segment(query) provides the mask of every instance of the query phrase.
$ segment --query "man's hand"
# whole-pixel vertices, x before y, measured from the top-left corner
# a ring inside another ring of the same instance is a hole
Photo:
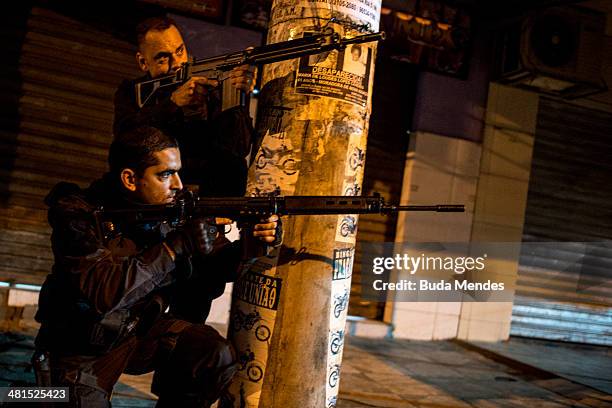
[[[253,229],[253,236],[265,243],[270,244],[274,243],[277,238],[277,228],[279,224],[279,218],[277,215],[273,215],[266,220],[262,220],[262,223],[256,224]]]
[[[192,219],[183,228],[170,232],[166,237],[166,244],[168,244],[177,256],[183,255],[190,256],[199,253],[203,255],[209,254],[213,249],[213,244],[217,236],[218,230],[213,224],[203,219]]]
[[[242,65],[231,70],[229,80],[235,87],[248,93],[252,92],[254,88],[257,74],[257,67],[249,65]]]
[[[206,94],[206,87],[215,87],[218,85],[218,81],[209,79],[204,77],[192,77],[191,79],[182,85],[171,94],[171,99],[177,106],[181,107],[201,104],[204,103],[204,99]]]

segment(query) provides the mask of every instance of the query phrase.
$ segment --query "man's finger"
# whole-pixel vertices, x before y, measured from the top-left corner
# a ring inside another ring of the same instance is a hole
[[[206,89],[202,86],[198,86],[194,88],[192,94],[195,96],[199,97],[203,97],[207,93]]]
[[[252,76],[256,76],[254,75],[257,71],[257,67],[256,66],[248,65],[242,65],[232,69],[232,70],[230,74],[232,77],[245,75]]]
[[[233,220],[226,218],[216,217],[215,219],[215,223],[218,225],[228,225],[233,223]]]
[[[269,217],[265,219],[261,219],[261,222],[264,223],[272,223],[278,221],[279,217],[277,214],[274,214]]]
[[[258,224],[254,225],[254,229],[255,231],[270,230],[274,231],[278,223],[274,222],[270,222],[272,223]]]
[[[192,77],[191,80],[194,84],[196,84],[204,86],[210,86],[214,87],[218,85],[218,81],[213,79],[211,79],[204,77]]]
[[[275,235],[275,231],[273,230],[264,230],[260,231],[254,231],[253,236],[258,237],[274,237]]]

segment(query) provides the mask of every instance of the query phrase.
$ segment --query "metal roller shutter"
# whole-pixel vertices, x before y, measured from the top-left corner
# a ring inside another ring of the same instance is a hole
[[[511,331],[513,335],[577,342],[612,345],[612,182],[612,114],[580,107],[541,97],[539,109],[523,237],[523,242],[532,242],[530,251],[522,250]]]
[[[49,230],[43,198],[54,184],[63,180],[86,186],[105,171],[107,150],[112,137],[113,99],[114,90],[122,79],[138,76],[133,57],[134,49],[132,45],[92,26],[44,8],[33,8],[14,18],[6,19],[11,47],[9,64],[3,68],[0,125],[2,156],[0,189],[0,280],[40,284],[52,266],[52,256],[49,245]]]

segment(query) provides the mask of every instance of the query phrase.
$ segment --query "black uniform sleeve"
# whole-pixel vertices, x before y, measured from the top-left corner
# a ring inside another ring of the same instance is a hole
[[[129,256],[118,259],[114,257],[112,252],[98,239],[92,214],[84,200],[74,196],[69,196],[59,200],[49,211],[49,220],[53,229],[52,244],[55,257],[55,271],[68,275],[73,290],[78,290],[82,297],[88,300],[98,313],[106,313],[115,309],[129,307],[145,297],[154,290],[169,284],[174,280],[172,274],[175,269],[175,263],[161,243]],[[125,239],[125,245],[134,245],[132,241]]]
[[[211,269],[220,275],[216,277],[217,280],[225,282],[232,282],[236,279],[242,256],[242,240],[231,242],[226,237],[220,237],[215,242],[213,251],[210,255],[210,260],[217,266]]]
[[[240,158],[246,157],[249,153],[254,137],[255,132],[252,124],[252,120],[246,108],[241,106],[236,106],[222,112],[215,117],[213,121],[212,131],[216,138],[216,144],[218,148],[228,151]]]
[[[175,104],[171,100],[169,95],[163,98],[154,104],[148,104],[141,108],[137,107],[134,86],[134,82],[125,80],[121,83],[116,92],[114,98],[114,117],[113,130],[115,137],[123,131],[137,127],[142,126],[164,127],[181,119],[183,114],[181,109]]]
[[[204,322],[209,314],[212,301],[222,295],[225,291],[226,283],[235,280],[241,259],[241,245],[240,241],[229,242],[226,238],[222,237],[215,241],[213,252],[205,257],[196,257],[193,261],[193,273],[189,279],[179,281],[173,288],[174,290],[170,308],[172,314],[182,319],[193,322]]]

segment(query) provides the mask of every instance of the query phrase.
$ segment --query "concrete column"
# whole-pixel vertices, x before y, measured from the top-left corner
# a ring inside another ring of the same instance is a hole
[[[412,138],[407,160],[401,201],[419,204],[430,202],[455,202],[467,204],[464,216],[443,217],[435,214],[401,214],[398,219],[397,242],[521,242],[537,116],[538,94],[497,84],[490,84],[483,142],[482,146],[472,142],[417,131]],[[395,324],[394,337],[426,340],[452,338],[474,341],[498,341],[508,339],[512,313],[512,302],[389,302],[385,311],[385,321]],[[519,253],[517,244],[517,252],[507,259],[487,259],[487,279],[504,283],[508,290],[514,290],[518,272]]]
[[[234,407],[286,408],[334,407],[337,395],[353,259],[357,216],[330,216],[284,218],[284,243],[280,249],[245,266],[239,279],[234,285],[232,314],[229,332],[242,364],[237,378],[231,386]],[[342,52],[335,51],[266,66],[263,73],[263,86],[259,101],[257,131],[263,138],[250,169],[247,191],[251,195],[278,193],[285,195],[351,195],[361,187],[371,101],[376,44],[371,43],[349,48]],[[359,29],[378,30],[381,0],[349,0],[343,3],[300,0],[274,0],[267,43],[285,41],[331,29],[343,37],[352,37],[363,33]]]
[[[401,243],[436,242],[469,242],[471,233],[475,199],[479,173],[481,150],[480,144],[471,141],[419,131],[412,134],[406,161],[401,199],[402,203],[420,204],[424,205],[434,203],[458,203],[466,205],[466,212],[442,214],[434,213],[401,213],[398,218],[396,242]],[[455,338],[457,334],[462,303],[429,301],[395,302],[391,298],[385,309],[385,320],[394,326],[393,337],[423,340],[437,340]]]
[[[471,240],[477,242],[521,242],[524,222],[537,117],[539,96],[535,93],[492,83],[489,92],[482,156],[474,214]],[[509,336],[512,312],[512,302],[464,302],[462,306],[457,337],[464,340],[481,341],[495,341],[506,340]],[[490,278],[498,282],[504,282],[508,290],[515,290],[520,251],[518,244],[513,257],[502,260],[488,259],[487,270]]]

